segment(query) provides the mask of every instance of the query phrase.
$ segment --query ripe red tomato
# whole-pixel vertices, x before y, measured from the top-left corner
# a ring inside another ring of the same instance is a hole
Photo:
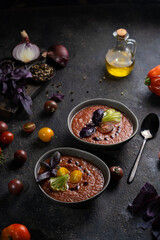
[[[23,125],[23,130],[26,132],[30,133],[34,131],[36,127],[35,123],[31,122],[28,122]]]
[[[15,179],[11,180],[8,184],[8,189],[11,194],[15,195],[19,195],[22,191],[24,187],[22,182],[21,181],[17,179]]]
[[[14,136],[11,132],[7,131],[6,131],[0,134],[0,142],[6,145],[12,142],[14,138]]]
[[[3,240],[7,240],[11,238],[13,240],[30,240],[31,238],[30,232],[28,230],[24,225],[20,224],[13,224],[3,229],[1,233],[1,237],[0,239]]]
[[[110,168],[111,178],[114,180],[120,180],[123,176],[123,169],[121,167],[117,166],[113,166],[111,167]]]
[[[8,130],[8,126],[5,122],[1,121],[0,122],[0,133],[1,133]]]
[[[17,150],[14,154],[14,160],[19,164],[24,164],[27,159],[27,153],[23,150]]]

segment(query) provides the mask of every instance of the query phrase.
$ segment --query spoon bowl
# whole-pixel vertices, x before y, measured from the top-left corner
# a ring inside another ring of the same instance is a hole
[[[147,139],[152,138],[155,136],[159,128],[159,120],[157,115],[153,113],[150,113],[150,115],[149,113],[143,121],[141,127],[141,135],[145,138]]]

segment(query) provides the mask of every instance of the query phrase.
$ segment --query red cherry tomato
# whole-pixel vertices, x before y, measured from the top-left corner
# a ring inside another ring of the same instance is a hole
[[[14,154],[14,160],[19,164],[24,164],[27,159],[27,153],[23,150],[17,150]]]
[[[0,133],[1,133],[8,130],[8,126],[5,122],[1,121],[0,122]]]
[[[110,166],[111,179],[116,180],[120,180],[123,176],[123,169],[118,166],[112,166],[111,168]]]
[[[13,224],[3,229],[1,233],[1,237],[0,239],[2,240],[6,240],[10,239],[15,240],[30,240],[31,238],[30,232],[28,231],[27,227],[21,224]]]
[[[25,123],[23,126],[23,130],[26,132],[30,133],[34,131],[36,127],[35,123],[31,122],[27,122],[29,123]]]
[[[13,195],[19,195],[22,191],[24,187],[22,182],[21,181],[17,179],[15,179],[11,180],[8,184],[8,188],[9,192]]]
[[[6,145],[12,142],[14,138],[14,137],[13,133],[9,132],[10,131],[6,131],[0,134],[0,142]]]

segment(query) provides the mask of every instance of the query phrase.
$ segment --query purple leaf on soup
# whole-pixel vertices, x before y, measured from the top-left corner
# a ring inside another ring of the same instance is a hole
[[[53,177],[56,177],[57,175],[57,169],[52,169],[50,172]]]
[[[86,127],[82,128],[79,134],[81,138],[88,137],[95,133],[96,129],[95,127]]]
[[[50,165],[53,170],[58,164],[59,164],[61,155],[60,152],[56,151],[51,157],[50,161]]]
[[[41,174],[37,175],[37,182],[39,182],[46,179],[50,177],[50,172],[48,171],[46,172],[45,172]]]
[[[48,163],[44,162],[40,162],[40,165],[43,170],[50,170],[50,165]]]
[[[63,94],[57,93],[55,94],[53,94],[50,98],[50,99],[56,101],[54,102],[59,102],[63,100],[64,96]]]
[[[88,123],[85,125],[88,127],[95,127],[95,124],[92,122]]]
[[[128,208],[130,212],[136,212],[140,210],[144,209],[144,207],[158,195],[156,190],[155,189],[150,183],[146,183],[142,188],[140,191],[140,192],[133,201],[133,203],[128,205]]]
[[[92,120],[95,125],[98,126],[100,122],[101,122],[103,117],[104,111],[103,109],[97,109],[97,110],[93,112]]]

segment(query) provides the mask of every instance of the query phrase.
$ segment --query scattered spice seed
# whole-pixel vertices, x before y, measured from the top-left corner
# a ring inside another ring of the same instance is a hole
[[[89,93],[89,91],[86,91],[86,93]]]
[[[73,100],[75,99],[71,99],[71,102],[75,101]]]
[[[57,84],[56,88],[57,87],[58,88],[62,86],[62,84],[61,83]]]
[[[100,79],[99,82],[102,83],[102,79]]]
[[[124,95],[123,91],[122,93],[121,91],[121,95]]]
[[[86,76],[85,77],[84,75],[83,80],[86,80]]]
[[[71,91],[70,94],[73,94],[75,92]]]
[[[105,80],[106,78],[104,75],[103,79]]]

